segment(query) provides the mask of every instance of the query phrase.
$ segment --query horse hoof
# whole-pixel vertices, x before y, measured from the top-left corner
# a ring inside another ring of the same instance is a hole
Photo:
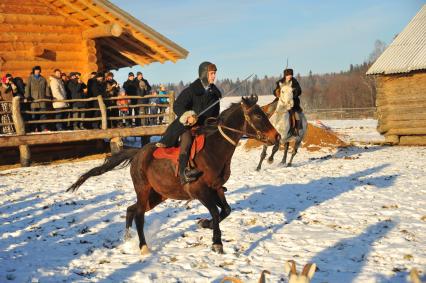
[[[198,224],[198,227],[201,228],[206,228],[211,229],[211,220],[207,219],[200,219],[197,224]]]
[[[273,158],[268,158],[267,162],[270,164],[272,164],[274,160]]]
[[[288,167],[292,167],[292,165],[293,164],[289,163],[285,166]]]
[[[124,237],[124,240],[127,241],[131,239],[132,237],[130,230],[131,229],[126,229]]]
[[[260,171],[261,167],[257,167],[256,170],[256,171]]]
[[[140,248],[141,255],[146,256],[144,255],[149,255],[150,253],[149,249],[148,249],[147,245],[143,245],[141,249]]]
[[[223,245],[221,244],[213,244],[212,247],[212,251],[213,251],[219,254],[224,254]]]

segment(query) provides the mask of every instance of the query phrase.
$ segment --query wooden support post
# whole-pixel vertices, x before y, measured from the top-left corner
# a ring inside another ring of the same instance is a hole
[[[12,117],[15,129],[17,135],[25,135],[25,125],[21,114],[20,107],[20,98],[15,96],[12,100]],[[20,158],[20,162],[22,167],[27,167],[30,165],[31,161],[31,153],[28,145],[19,145]]]
[[[110,140],[110,146],[111,152],[113,155],[118,153],[122,150],[123,146],[123,142],[121,138],[122,137],[115,137]]]
[[[175,114],[173,108],[174,106],[175,96],[174,92],[170,92],[169,101],[169,120],[168,122],[169,124],[173,122],[175,118]]]
[[[97,96],[102,119],[101,122],[101,129],[106,130],[108,126],[107,125],[107,112],[105,104],[103,100],[102,96],[98,95],[100,96]]]

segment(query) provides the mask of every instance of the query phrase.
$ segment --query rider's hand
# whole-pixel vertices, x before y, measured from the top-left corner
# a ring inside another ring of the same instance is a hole
[[[187,119],[187,124],[191,126],[195,124],[197,121],[197,117],[195,116],[189,116]]]

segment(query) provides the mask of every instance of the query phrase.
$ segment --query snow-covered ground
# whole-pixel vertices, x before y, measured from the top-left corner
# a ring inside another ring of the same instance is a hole
[[[232,174],[228,184],[227,198],[234,211],[221,224],[225,254],[221,255],[210,252],[212,231],[198,229],[196,223],[198,218],[208,217],[207,210],[195,200],[185,207],[185,202],[168,200],[146,215],[146,235],[152,254],[144,259],[139,255],[137,234],[134,229],[131,241],[123,242],[125,208],[136,201],[128,169],[117,170],[89,180],[76,195],[63,192],[81,174],[103,161],[99,160],[0,171],[0,282],[218,282],[225,276],[238,276],[246,282],[255,282],[263,269],[269,270],[268,282],[287,282],[282,265],[287,259],[295,259],[299,267],[308,262],[314,262],[319,266],[312,282],[406,282],[406,275],[413,266],[426,271],[426,147],[354,147],[330,151],[308,152],[302,148],[295,159],[294,167],[288,168],[266,163],[260,173],[254,171],[260,152],[256,149],[248,152],[241,145],[236,151],[232,164]],[[365,135],[374,135],[375,120],[355,121],[320,121],[325,125],[345,135],[347,139],[359,139],[361,127],[372,130]],[[277,160],[283,155],[279,152]]]

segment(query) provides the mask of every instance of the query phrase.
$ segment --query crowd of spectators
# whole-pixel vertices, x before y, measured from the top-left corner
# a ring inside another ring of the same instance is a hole
[[[66,74],[57,69],[46,79],[42,74],[41,66],[35,66],[25,84],[22,78],[14,78],[11,74],[7,74],[2,77],[0,85],[0,124],[7,124],[0,127],[0,134],[6,134],[15,132],[12,125],[11,108],[11,101],[16,95],[21,98],[21,110],[31,114],[23,114],[24,121],[31,121],[55,119],[55,123],[36,123],[27,126],[26,132],[60,131],[66,130],[99,129],[101,125],[100,121],[63,121],[73,118],[97,118],[101,117],[98,100],[85,101],[81,99],[103,96],[108,117],[122,117],[123,119],[108,120],[108,128],[140,126],[156,125],[164,123],[163,117],[136,118],[124,119],[129,116],[139,116],[149,114],[163,114],[167,108],[158,105],[168,103],[167,97],[160,97],[169,93],[162,84],[158,90],[153,90],[141,72],[137,72],[136,77],[132,71],[122,86],[115,80],[113,72],[92,72],[87,82],[83,82],[80,72],[73,72]],[[143,98],[148,95],[161,95],[158,97],[151,97]],[[139,96],[139,98],[127,98],[127,96]],[[48,112],[55,109],[54,115]],[[63,100],[79,100],[67,102]],[[35,101],[42,99],[45,101]]]

